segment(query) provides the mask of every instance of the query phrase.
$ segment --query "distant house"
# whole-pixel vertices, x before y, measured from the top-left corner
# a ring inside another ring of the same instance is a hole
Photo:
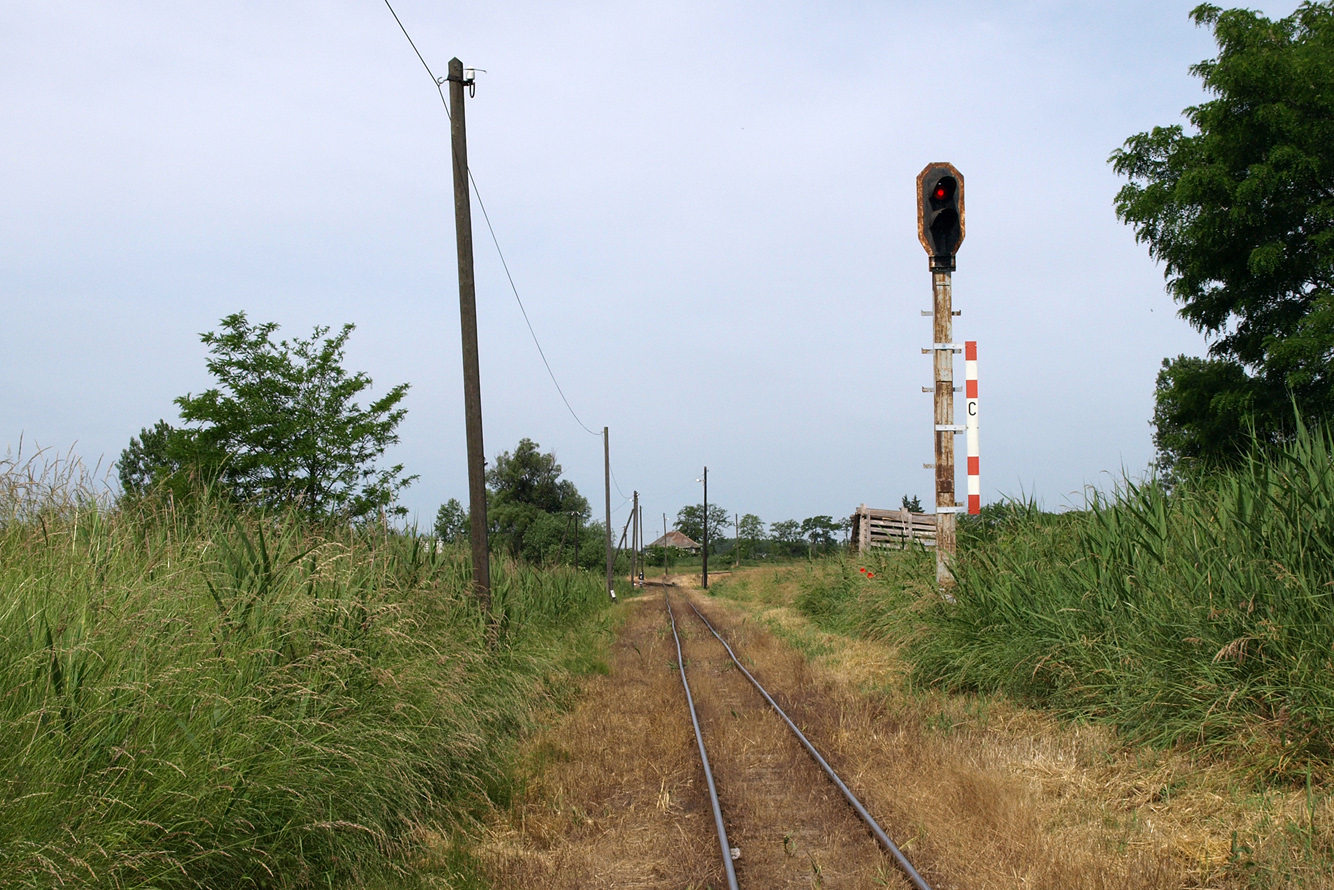
[[[673,529],[665,535],[650,543],[648,547],[664,547],[673,548],[693,553],[699,552],[701,545],[677,530]]]

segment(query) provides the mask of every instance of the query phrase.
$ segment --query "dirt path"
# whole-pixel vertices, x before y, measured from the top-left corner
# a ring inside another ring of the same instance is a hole
[[[1003,747],[1018,743],[1008,734],[990,740],[929,732],[920,717],[812,665],[739,606],[690,592],[693,599],[937,890],[957,888],[1161,888],[1193,886],[1151,830],[1122,833],[1082,806],[1044,802],[1041,787],[1012,771]],[[717,841],[678,672],[661,590],[625,603],[629,614],[613,649],[609,673],[589,685],[574,711],[532,743],[528,792],[495,830],[482,853],[497,888],[724,887]],[[742,850],[736,869],[742,888],[907,886],[865,828],[681,599],[687,591],[673,591],[683,646],[732,845]],[[1083,813],[1072,825],[1051,821],[1052,813]]]

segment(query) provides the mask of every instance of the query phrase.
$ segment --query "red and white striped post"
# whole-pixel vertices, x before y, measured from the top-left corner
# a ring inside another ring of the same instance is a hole
[[[965,341],[965,379],[968,494],[968,512],[971,516],[980,514],[980,486],[979,463],[977,356],[977,341]]]

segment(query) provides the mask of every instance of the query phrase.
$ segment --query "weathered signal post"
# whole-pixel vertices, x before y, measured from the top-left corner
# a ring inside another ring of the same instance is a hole
[[[952,164],[941,162],[928,165],[918,176],[918,238],[928,255],[933,287],[933,341],[931,349],[934,369],[934,454],[935,462],[937,583],[943,591],[954,584],[951,569],[956,548],[956,513],[963,509],[955,503],[955,473],[954,434],[965,429],[954,422],[953,354],[960,349],[953,343],[952,274],[955,268],[955,256],[964,236],[964,183],[962,175]]]

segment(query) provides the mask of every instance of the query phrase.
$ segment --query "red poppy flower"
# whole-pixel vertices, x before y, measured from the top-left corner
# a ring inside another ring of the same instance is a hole
[[[859,570],[861,573],[866,574],[868,570],[864,567],[860,567]]]
[[[867,571],[867,577],[870,578],[874,578],[875,574],[872,572]]]

